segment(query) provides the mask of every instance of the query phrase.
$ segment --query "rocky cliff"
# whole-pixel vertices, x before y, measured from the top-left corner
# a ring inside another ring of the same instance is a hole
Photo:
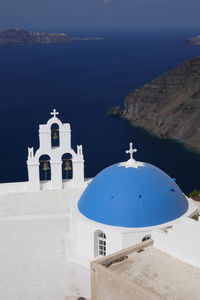
[[[142,127],[147,130],[160,137],[172,139],[182,142],[187,146],[195,150],[200,151],[200,57],[191,59],[164,74],[142,87],[130,92],[125,100],[125,109],[122,115],[125,118],[131,121],[132,125]]]
[[[20,46],[27,45],[40,44],[59,43],[63,43],[70,42],[71,38],[70,37],[63,33],[58,33],[52,34],[36,32],[22,30],[15,28],[16,29],[0,30],[0,46]]]

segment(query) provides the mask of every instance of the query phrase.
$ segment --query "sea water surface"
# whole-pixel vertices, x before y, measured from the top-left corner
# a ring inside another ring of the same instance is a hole
[[[128,159],[128,155],[124,153],[129,147],[129,142],[133,142],[138,151],[135,155],[136,159],[156,165],[176,179],[178,184],[186,194],[196,188],[200,188],[200,155],[188,151],[181,145],[172,141],[157,138],[139,128],[131,127],[127,121],[116,117],[109,117],[105,114],[111,106],[118,105],[122,107],[126,95],[132,90],[139,87],[184,61],[200,54],[200,47],[184,44],[185,39],[200,32],[194,31],[166,32],[123,32],[101,33],[105,40],[95,41],[79,41],[68,44],[40,45],[32,46],[0,48],[0,78],[1,122],[0,173],[0,182],[7,182],[27,180],[26,160],[28,146],[38,148],[38,126],[45,123],[50,117],[50,113],[54,107],[60,112],[59,117],[61,121],[70,123],[72,132],[72,144],[75,149],[77,144],[82,144],[85,158],[85,177],[93,177],[104,168],[112,164]]]

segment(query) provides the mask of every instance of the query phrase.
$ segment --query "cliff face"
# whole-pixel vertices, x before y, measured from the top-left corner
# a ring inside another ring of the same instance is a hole
[[[59,43],[63,43],[70,42],[71,38],[66,35],[67,34],[61,33],[51,34],[36,32],[27,31],[18,29],[10,29],[6,30],[1,30],[0,33],[0,46],[14,46],[27,45],[40,44]]]
[[[162,75],[144,86],[129,93],[125,101],[125,109],[122,116],[131,121],[132,125],[142,127],[160,137],[174,139],[183,143],[189,147],[194,149],[200,152],[200,57],[191,59],[183,63],[179,66]]]

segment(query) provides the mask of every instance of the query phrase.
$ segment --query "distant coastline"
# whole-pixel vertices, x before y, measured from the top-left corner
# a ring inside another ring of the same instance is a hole
[[[200,45],[200,35],[198,35],[195,37],[189,38],[186,42],[193,45]]]
[[[30,45],[41,44],[64,43],[68,43],[79,40],[85,41],[94,40],[102,40],[105,38],[99,37],[71,37],[68,35],[64,33],[50,33],[34,32],[30,31],[22,30],[18,28],[11,28],[13,29],[0,30],[0,47],[5,46],[21,46]]]
[[[104,38],[102,37],[72,37],[70,38],[74,41],[79,40],[87,41],[92,40],[104,40]]]

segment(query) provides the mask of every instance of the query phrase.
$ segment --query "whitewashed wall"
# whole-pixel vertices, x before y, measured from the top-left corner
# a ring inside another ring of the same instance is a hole
[[[111,231],[105,228],[103,225],[99,224],[99,225],[94,222],[81,220],[82,219],[78,219],[77,221],[76,228],[76,242],[77,248],[76,246],[78,256],[84,257],[90,260],[94,259],[95,255],[95,233],[98,229],[104,232],[106,236],[106,254],[108,255],[121,249],[122,249],[122,234],[118,232],[114,231]]]
[[[121,250],[125,248],[141,242],[144,237],[151,235],[151,230],[125,228],[105,225],[93,221],[86,218],[80,213],[75,205],[71,210],[70,214],[71,222],[71,226],[70,230],[71,234],[74,238],[76,246],[76,255],[86,259],[91,260],[95,258],[95,231],[99,230],[105,233],[106,237],[106,255],[109,255],[113,253]]]
[[[200,221],[196,221],[187,217],[173,225],[173,228],[168,230],[166,233],[160,230],[158,230],[152,233],[152,238],[154,242],[154,246],[159,249],[171,255],[196,267],[200,268]]]
[[[151,237],[152,230],[144,231],[142,228],[141,231],[128,231],[123,233],[122,244],[122,249],[125,248],[132,246],[135,244],[142,242],[142,239],[145,237]]]

